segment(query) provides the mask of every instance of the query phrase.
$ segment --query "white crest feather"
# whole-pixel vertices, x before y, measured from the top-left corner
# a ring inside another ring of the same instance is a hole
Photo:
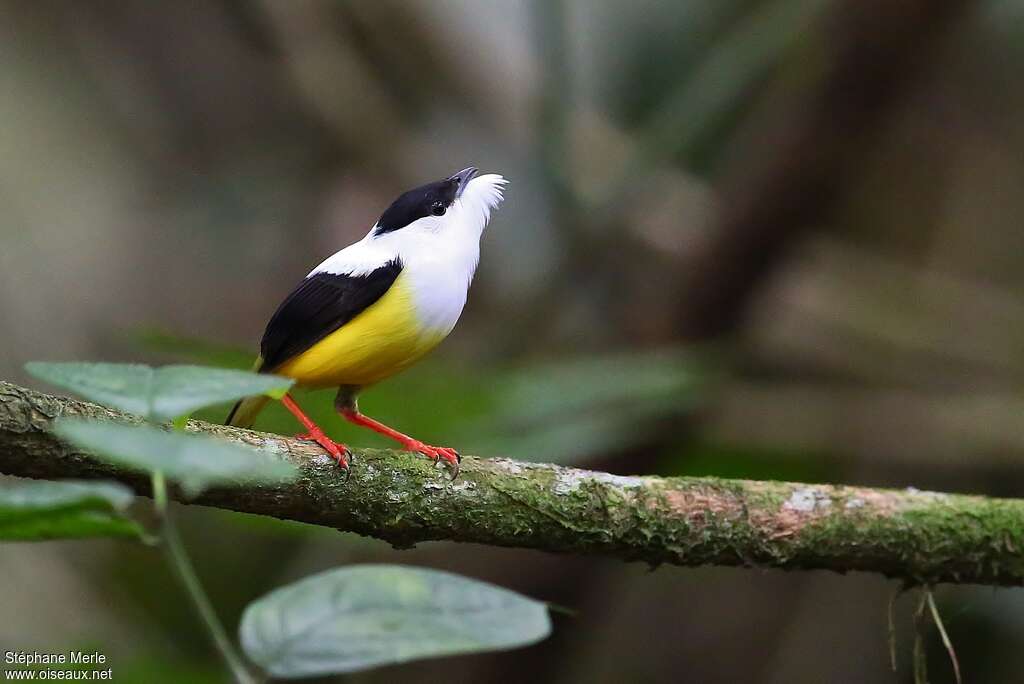
[[[503,193],[504,187],[508,182],[504,177],[498,174],[485,174],[473,178],[467,185],[459,201],[467,212],[475,212],[480,223],[479,228],[480,233],[485,228],[490,218],[491,212],[504,200]]]

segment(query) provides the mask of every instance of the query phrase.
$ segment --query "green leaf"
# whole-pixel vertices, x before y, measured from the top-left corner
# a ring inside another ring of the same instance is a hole
[[[266,394],[279,400],[295,381],[283,377],[236,370],[184,365],[173,365],[156,369],[154,375],[153,402],[155,410],[154,420],[168,420],[181,416],[208,405],[235,400],[248,396]]]
[[[274,591],[247,606],[240,627],[240,642],[248,657],[276,677],[294,678],[350,672],[422,658],[507,649],[533,644],[549,635],[551,627],[546,605],[499,587],[441,571],[393,565],[357,565],[326,571]]]
[[[54,425],[54,432],[64,439],[95,454],[99,459],[135,470],[151,473],[161,471],[168,479],[178,482],[187,496],[195,496],[210,486],[241,486],[287,482],[297,477],[298,472],[294,465],[279,459],[265,451],[235,444],[205,436],[167,432],[155,427],[71,419],[59,419]]]
[[[23,541],[69,538],[106,537],[141,537],[143,531],[137,523],[122,515],[134,498],[134,494],[126,486],[110,482],[48,481],[26,481],[0,486],[0,539]]]
[[[140,416],[149,416],[149,390],[152,383],[153,369],[143,365],[68,362],[64,363],[30,362],[25,364],[25,369],[30,375],[55,385],[69,389],[90,400]]]
[[[236,400],[246,396],[266,394],[278,399],[292,386],[293,380],[281,377],[235,370],[185,365],[173,365],[154,369],[144,365],[76,362],[58,363],[29,362],[26,371],[38,378],[73,391],[88,399],[158,422],[173,420],[208,405]]]

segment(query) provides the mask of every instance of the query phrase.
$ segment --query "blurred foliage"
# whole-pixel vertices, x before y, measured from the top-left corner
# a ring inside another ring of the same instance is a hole
[[[157,427],[63,418],[54,423],[54,432],[63,439],[93,454],[96,458],[131,470],[152,474],[160,473],[179,484],[187,496],[194,497],[211,487],[273,484],[291,481],[299,475],[296,467],[265,451],[205,436],[166,431]]]
[[[0,540],[13,541],[31,541],[85,537],[140,537],[143,531],[138,524],[122,515],[134,498],[133,492],[123,485],[111,482],[41,481],[28,481],[0,485]]]
[[[720,443],[699,440],[692,443],[684,443],[669,451],[659,470],[665,474],[790,481],[795,482],[841,482],[841,470],[833,465],[834,460],[823,453],[803,453],[795,449],[774,449],[748,445]]]

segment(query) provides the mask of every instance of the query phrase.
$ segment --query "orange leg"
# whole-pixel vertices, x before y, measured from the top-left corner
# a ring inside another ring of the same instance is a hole
[[[345,470],[349,471],[349,462],[348,457],[350,453],[347,447],[343,444],[335,442],[328,437],[321,428],[304,413],[291,396],[286,394],[281,400],[283,404],[298,420],[306,428],[307,432],[296,438],[314,441],[322,447],[337,461],[339,466]]]
[[[398,442],[404,449],[421,453],[435,461],[441,458],[453,467],[457,478],[461,458],[458,452],[453,448],[431,446],[395,430],[369,417],[362,414],[354,406],[343,406],[338,409],[340,414],[347,420],[353,424],[368,428]]]

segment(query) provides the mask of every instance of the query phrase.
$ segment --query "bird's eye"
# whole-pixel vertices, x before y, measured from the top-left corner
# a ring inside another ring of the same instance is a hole
[[[446,209],[444,203],[440,201],[435,201],[431,206],[431,213],[435,216],[441,216],[445,214]]]

